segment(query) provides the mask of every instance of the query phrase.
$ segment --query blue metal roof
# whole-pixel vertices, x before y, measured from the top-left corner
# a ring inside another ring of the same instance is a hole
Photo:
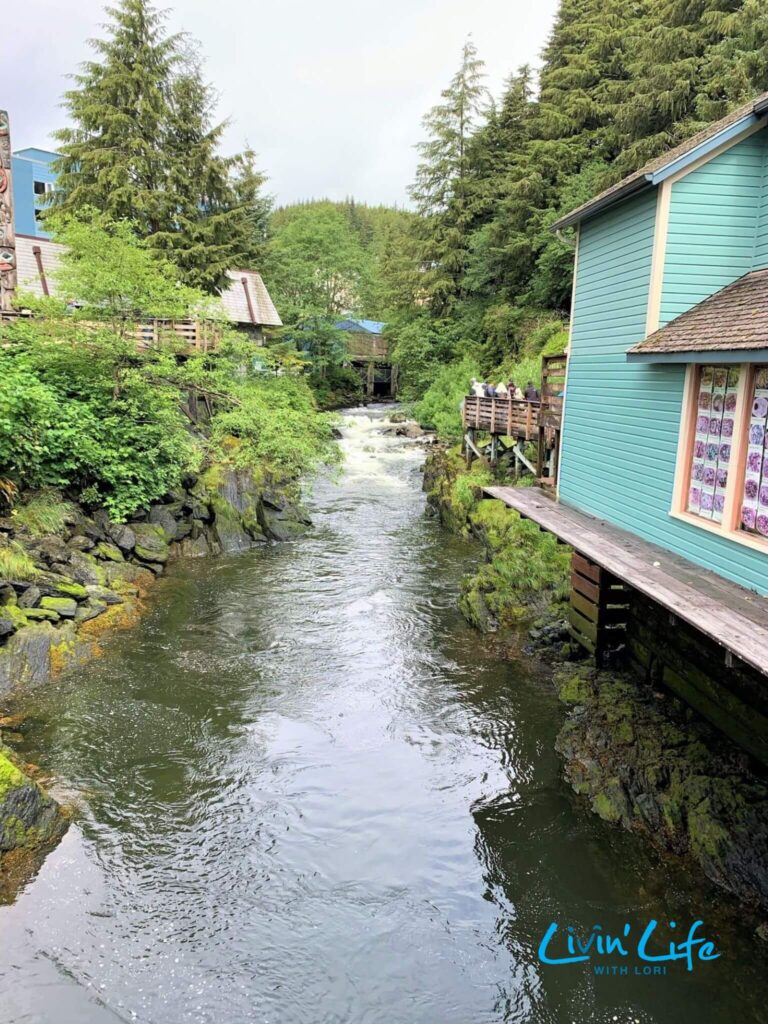
[[[364,319],[353,319],[349,318],[338,322],[334,325],[337,329],[349,331],[362,331],[373,334],[382,334],[386,324],[383,322]]]

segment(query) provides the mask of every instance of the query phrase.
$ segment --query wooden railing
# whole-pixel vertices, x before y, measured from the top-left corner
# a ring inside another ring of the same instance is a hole
[[[188,347],[204,351],[215,350],[221,339],[221,332],[217,323],[199,320],[187,320],[177,321],[152,319],[139,321],[131,332],[139,348],[148,348],[167,340],[178,339],[186,343]],[[21,311],[1,311],[0,320],[11,322],[32,318],[30,313]],[[83,325],[90,324],[90,321],[81,321]]]
[[[542,360],[541,426],[560,430],[562,421],[563,405],[567,366],[567,354],[561,354],[553,356],[545,356]]]
[[[465,397],[463,409],[463,424],[465,429],[477,430],[494,435],[500,435],[529,440],[533,440],[538,434],[540,403],[506,398],[489,398],[470,395]]]

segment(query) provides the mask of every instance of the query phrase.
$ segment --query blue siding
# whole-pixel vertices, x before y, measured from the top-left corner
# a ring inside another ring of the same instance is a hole
[[[34,181],[55,184],[57,176],[51,166],[58,154],[36,149],[25,149],[12,154],[12,175],[15,225],[17,233],[47,238],[50,235],[41,228],[35,215],[35,210],[43,204],[43,197],[35,194]]]
[[[763,197],[766,133],[761,131],[727,150],[673,185],[660,317],[663,325],[754,268],[756,237]]]
[[[625,351],[644,336],[657,197],[654,190],[581,225],[563,441],[560,490],[561,500],[609,521],[760,593],[768,594],[768,557],[670,517],[685,370],[681,365],[629,363]]]

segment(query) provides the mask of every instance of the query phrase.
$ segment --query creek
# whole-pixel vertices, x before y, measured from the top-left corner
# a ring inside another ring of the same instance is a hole
[[[547,666],[521,653],[503,661],[455,610],[459,579],[482,555],[478,546],[452,537],[426,516],[420,470],[425,453],[415,443],[380,432],[385,411],[352,410],[345,416],[343,471],[316,481],[309,502],[315,526],[309,538],[231,556],[177,564],[155,585],[140,625],[109,637],[101,657],[24,697],[23,755],[50,772],[79,806],[70,831],[12,905],[0,908],[0,1019],[6,1024],[107,1024],[121,1020],[155,1024],[452,1024],[633,1022],[719,1024],[767,1020],[768,986],[760,943],[700,878],[590,814],[564,781],[553,741],[564,719]],[[681,961],[659,976],[596,976],[589,965],[543,966],[537,946],[552,922],[619,935],[625,921],[641,931],[651,919],[680,922],[681,940],[697,918],[723,955],[688,972]]]

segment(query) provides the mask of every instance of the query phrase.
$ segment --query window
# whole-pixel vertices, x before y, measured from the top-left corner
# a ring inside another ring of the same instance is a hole
[[[718,365],[689,366],[688,372],[673,514],[741,542],[768,550],[768,366]]]
[[[40,196],[50,193],[54,190],[54,182],[33,181],[33,186],[34,194]]]

